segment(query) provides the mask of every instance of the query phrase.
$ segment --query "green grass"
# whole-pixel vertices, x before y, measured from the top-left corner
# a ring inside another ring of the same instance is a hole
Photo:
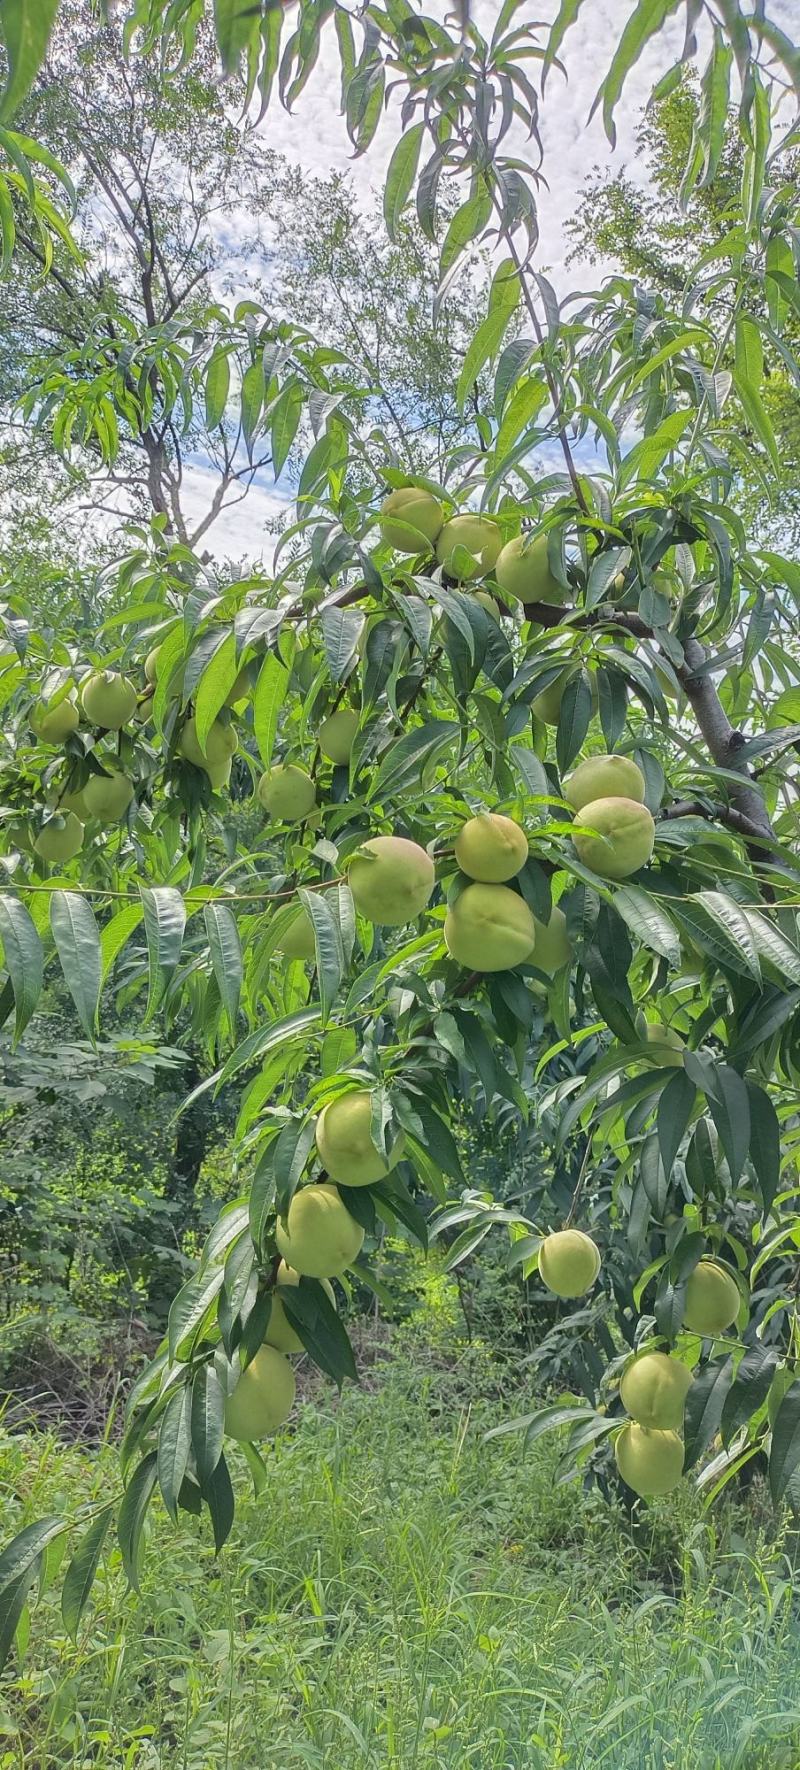
[[[412,1346],[375,1377],[371,1389],[304,1405],[295,1428],[269,1452],[270,1486],[257,1502],[244,1484],[236,1531],[219,1564],[210,1553],[207,1530],[191,1519],[177,1532],[156,1512],[140,1597],[126,1596],[117,1551],[111,1548],[77,1649],[63,1635],[55,1586],[35,1611],[25,1660],[0,1685],[0,1767],[30,1770],[97,1765],[106,1770],[429,1770],[558,1770],[777,1770],[800,1763],[800,1649],[793,1615],[794,1589],[785,1551],[754,1504],[704,1516],[687,1483],[675,1503],[655,1505],[634,1530],[597,1497],[552,1482],[555,1447],[540,1441],[526,1458],[517,1437],[483,1443],[482,1430],[500,1416],[488,1354],[468,1376],[427,1368]],[[87,1455],[48,1439],[8,1438],[0,1441],[0,1492],[5,1536],[31,1516],[100,1494],[115,1477],[113,1452]]]

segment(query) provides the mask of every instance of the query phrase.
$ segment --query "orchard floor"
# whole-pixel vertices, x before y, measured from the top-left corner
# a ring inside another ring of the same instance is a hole
[[[117,1552],[109,1552],[76,1649],[64,1635],[55,1587],[37,1606],[25,1658],[0,1683],[0,1767],[4,1770],[99,1766],[106,1770],[552,1770],[795,1770],[800,1763],[800,1583],[792,1584],[789,1539],[780,1536],[760,1488],[705,1515],[687,1483],[673,1500],[654,1505],[634,1528],[599,1499],[553,1483],[554,1446],[540,1440],[526,1456],[514,1435],[485,1443],[482,1432],[510,1405],[497,1397],[488,1354],[473,1350],[460,1366],[444,1371],[410,1342],[372,1373],[367,1389],[305,1401],[294,1426],[269,1452],[270,1486],[256,1501],[242,1473],[238,1522],[220,1564],[210,1553],[207,1528],[191,1518],[175,1533],[161,1511],[154,1518],[140,1597],[126,1596]],[[47,1436],[0,1435],[0,1510],[3,1539],[30,1517],[82,1503],[116,1480],[113,1450],[82,1452]]]

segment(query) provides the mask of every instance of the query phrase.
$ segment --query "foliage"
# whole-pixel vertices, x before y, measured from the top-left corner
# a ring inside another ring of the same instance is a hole
[[[620,266],[625,275],[642,283],[654,305],[654,322],[661,298],[672,299],[685,288],[687,259],[699,257],[710,266],[729,240],[746,172],[747,148],[739,136],[735,108],[726,113],[713,177],[687,187],[684,174],[691,163],[701,115],[702,97],[687,77],[676,90],[644,113],[637,133],[639,153],[650,175],[644,188],[624,172],[595,174],[588,182],[575,215],[567,224],[578,256]],[[776,436],[778,455],[783,468],[779,492],[774,484],[766,487],[759,461],[752,448],[748,422],[733,388],[723,407],[727,449],[736,481],[736,502],[745,523],[756,528],[767,546],[770,538],[794,555],[798,533],[797,488],[793,465],[797,458],[800,412],[797,385],[783,351],[766,336],[763,400]],[[779,281],[789,265],[782,262],[779,239],[767,242],[766,260],[777,274],[765,280],[761,317],[772,325],[779,316],[781,329],[796,345],[798,329],[796,291],[792,271],[786,286]],[[770,162],[771,195],[777,205],[796,184],[800,165],[790,134],[786,148],[779,139]],[[720,343],[720,361],[726,378],[735,368],[734,340],[723,344],[727,321],[723,289],[717,310],[708,314]]]
[[[105,1539],[93,1611],[72,1641],[53,1580],[36,1608],[24,1657],[5,1687],[5,1749],[45,1763],[99,1752],[109,1769],[145,1770],[172,1754],[194,1769],[259,1761],[265,1737],[288,1768],[333,1762],[350,1770],[419,1767],[589,1765],[603,1752],[621,1770],[669,1761],[679,1770],[777,1770],[796,1756],[800,1700],[788,1547],[730,1502],[708,1520],[688,1493],[659,1502],[640,1529],[553,1480],[553,1457],[544,1443],[522,1458],[517,1440],[481,1443],[481,1428],[495,1410],[496,1363],[484,1354],[467,1379],[451,1319],[445,1328],[454,1369],[429,1361],[441,1334],[432,1315],[420,1317],[406,1348],[380,1371],[381,1394],[348,1390],[337,1407],[306,1402],[296,1431],[274,1443],[268,1492],[253,1499],[236,1482],[240,1506],[230,1555],[215,1563],[205,1533],[185,1515],[176,1533],[158,1508],[140,1602],[133,1610],[120,1603],[126,1577],[112,1535]],[[2,1492],[29,1495],[24,1509],[10,1497],[15,1523],[58,1506],[64,1491],[96,1492],[115,1479],[113,1452],[92,1461],[49,1440],[38,1446],[16,1436],[0,1449]]]
[[[526,70],[533,59],[547,75],[577,8],[567,4],[546,40],[507,4],[487,45],[466,18],[461,41],[401,2],[352,20],[342,7],[305,5],[280,57],[281,13],[216,13],[223,62],[293,104],[315,62],[321,28],[336,14],[346,125],[357,152],[369,147],[382,109],[387,64],[402,93],[402,134],[387,171],[385,217],[392,239],[414,194],[421,232],[439,249],[439,301],[478,251],[498,250],[490,287],[458,372],[453,403],[465,413],[482,381],[492,394],[418,485],[430,535],[399,558],[380,506],[413,477],[381,444],[373,459],[360,432],[371,380],[337,348],[252,303],[172,306],[154,233],[128,307],[44,364],[22,404],[65,454],[92,455],[110,476],[127,451],[145,453],[152,514],[105,575],[101,606],[81,604],[61,631],[39,621],[19,582],[7,597],[2,678],[7,887],[0,897],[5,1016],[21,1041],[48,979],[61,974],[90,1045],[107,999],[207,1060],[186,1109],[247,1081],[235,1129],[242,1167],[191,1276],[172,1302],[164,1345],[131,1394],[121,1460],[124,1489],[85,1517],[64,1576],[69,1616],[77,1630],[111,1508],[126,1576],[139,1585],[148,1508],[159,1490],[170,1513],[209,1511],[217,1550],[235,1525],[225,1400],[267,1334],[295,1198],[345,1211],[348,1240],[367,1239],[353,1277],[381,1294],[374,1260],[385,1228],[428,1243],[431,1198],[455,1269],[498,1228],[527,1280],[548,1227],[586,1223],[607,1251],[599,1291],[578,1311],[558,1309],[546,1352],[585,1398],[499,1423],[533,1441],[552,1427],[569,1427],[559,1466],[611,1486],[623,1348],[660,1343],[698,1367],[686,1411],[686,1466],[716,1450],[699,1477],[710,1493],[766,1451],[774,1501],[798,1498],[797,1298],[788,1263],[795,1248],[799,977],[794,756],[798,737],[797,562],[747,530],[737,507],[737,445],[723,407],[733,392],[767,496],[778,496],[783,474],[763,384],[773,351],[793,379],[798,193],[772,187],[774,85],[763,49],[794,79],[797,53],[760,14],[746,24],[735,4],[715,35],[685,186],[717,174],[732,51],[741,83],[742,177],[729,233],[658,301],[626,276],[563,303],[535,268],[537,168],[519,158],[511,124],[538,140],[539,97]],[[194,552],[179,498],[180,433],[219,429],[232,471],[294,467],[295,508],[269,571],[217,568]],[[590,806],[576,844],[567,776],[579,756],[604,749],[636,760],[646,802],[624,813],[656,839],[652,862],[603,866]],[[543,1126],[544,1180],[519,1200],[482,1195],[461,1160],[475,1104],[491,1125]],[[348,1332],[316,1279],[337,1277],[341,1309],[351,1282],[315,1248],[278,1302],[314,1362],[339,1384],[356,1370]],[[384,1178],[320,1194],[316,1114],[355,1085],[370,1093],[368,1157]],[[513,886],[469,886],[453,855],[461,825],[487,808],[523,825],[531,851]],[[51,1550],[76,1524],[55,1514],[24,1528],[0,1557],[0,1649],[27,1628],[27,1603]],[[445,936],[463,890],[498,890],[520,962],[460,968]],[[725,1261],[743,1296],[735,1334],[701,1339],[683,1328],[687,1286],[704,1253]],[[413,916],[364,901],[386,857],[363,843],[392,832],[412,842]],[[138,8],[126,47],[194,55],[197,9]],[[637,5],[623,30],[601,93],[607,133],[626,72],[674,7]],[[539,541],[536,597],[515,610],[496,556],[523,531]],[[349,761],[327,757],[321,723],[344,709],[357,717]],[[555,903],[566,920],[554,975],[533,948]],[[313,963],[281,955],[299,912],[307,916]],[[109,772],[131,804],[96,817]],[[439,526],[460,514],[459,540],[434,551]],[[767,1399],[777,1374],[789,1383],[776,1416]],[[267,1467],[252,1445],[245,1455],[259,1485]],[[151,284],[168,302],[150,316]]]

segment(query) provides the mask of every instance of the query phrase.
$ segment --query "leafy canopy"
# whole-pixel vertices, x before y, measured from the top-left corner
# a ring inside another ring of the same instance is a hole
[[[245,69],[245,102],[298,102],[326,29],[337,32],[346,128],[358,153],[370,147],[390,84],[400,92],[400,135],[386,175],[385,225],[395,239],[412,198],[422,233],[438,249],[439,307],[478,245],[494,252],[489,295],[461,355],[452,402],[470,425],[440,440],[430,479],[367,422],[372,383],[337,345],[251,301],[178,312],[118,307],[67,352],[46,353],[21,408],[67,462],[97,461],[110,479],[126,452],[145,453],[151,514],[106,571],[100,623],[77,601],[68,629],[55,632],[12,583],[3,620],[5,888],[0,899],[5,1015],[22,1038],[50,965],[59,964],[87,1039],[96,1038],[104,990],[120,987],[177,1042],[193,1036],[208,1055],[204,1094],[246,1077],[237,1130],[246,1190],[225,1207],[171,1312],[164,1347],[131,1393],[120,1491],[84,1522],[63,1586],[66,1626],[77,1630],[113,1509],[128,1578],[136,1586],[146,1510],[158,1490],[169,1512],[208,1508],[218,1548],[234,1518],[225,1401],[269,1333],[282,1249],[306,1269],[278,1300],[300,1343],[338,1383],[356,1372],[347,1332],[319,1279],[335,1231],[359,1282],[371,1283],[370,1250],[383,1224],[427,1241],[432,1197],[456,1264],[500,1227],[513,1265],[533,1272],[547,1229],[594,1231],[605,1259],[591,1304],[556,1319],[587,1405],[547,1408],[524,1423],[529,1436],[568,1425],[565,1459],[610,1481],[609,1439],[626,1419],[616,1389],[628,1348],[661,1348],[694,1368],[680,1457],[687,1467],[722,1440],[701,1478],[712,1491],[765,1446],[776,1500],[797,1488],[796,1289],[788,1281],[796,1241],[797,1039],[800,968],[794,760],[800,729],[796,650],[798,563],[739,515],[743,448],[773,498],[783,475],[763,382],[773,358],[796,384],[797,194],[778,177],[794,131],[774,142],[777,102],[797,77],[798,53],[770,20],[726,4],[715,27],[688,151],[684,191],[714,184],[733,95],[744,149],[726,231],[698,253],[680,288],[650,289],[626,274],[563,302],[535,266],[540,90],[548,97],[579,6],[564,4],[548,36],[507,3],[487,44],[463,10],[461,36],[402,1],[358,11],[306,2],[298,9],[214,9],[223,70]],[[269,572],[217,570],[196,551],[168,491],[197,418],[226,437],[231,469],[293,473],[294,508]],[[471,1187],[461,1161],[467,1102],[498,1122],[547,1117],[556,1156],[533,1215]],[[43,260],[78,251],[56,201],[65,178],[52,156],[6,132],[11,197],[0,208],[9,258],[22,209],[37,222]],[[607,858],[605,796],[574,813],[569,772],[605,752],[635,762],[645,798],[621,799],[644,844]],[[355,1089],[369,1096],[367,1157],[381,1177],[332,1192],[320,1161],[319,1114]],[[51,1542],[74,1524],[56,1517],[26,1527],[0,1558],[0,1650],[8,1651]],[[490,809],[524,829],[530,856],[509,881],[469,880],[454,853],[463,824]],[[193,65],[199,9],[147,4],[128,19],[126,52]],[[52,20],[17,3],[4,7],[8,116],[34,82]],[[628,70],[677,6],[633,6],[598,96],[608,134]],[[683,1325],[711,1255],[740,1314],[703,1333]],[[382,512],[386,497],[417,489],[411,545]],[[145,288],[166,285],[155,229],[140,268]],[[267,1477],[254,1445],[243,1450],[257,1485]],[[681,63],[658,83],[661,99],[683,78]],[[387,835],[416,847],[365,849]],[[696,54],[690,6],[684,60]]]

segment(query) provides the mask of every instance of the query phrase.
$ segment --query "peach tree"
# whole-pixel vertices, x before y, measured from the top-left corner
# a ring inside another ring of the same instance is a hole
[[[297,103],[324,42],[338,44],[344,126],[357,153],[368,150],[387,104],[397,130],[383,204],[390,236],[410,206],[440,253],[440,300],[480,246],[494,271],[453,391],[470,439],[430,451],[429,472],[351,416],[370,394],[340,351],[247,300],[132,332],[100,324],[77,356],[53,357],[26,396],[23,414],[63,453],[113,466],[126,444],[157,438],[163,465],[199,411],[235,458],[293,473],[293,508],[269,570],[226,571],[191,550],[161,507],[120,545],[101,587],[101,615],[56,632],[36,619],[11,573],[3,607],[2,1015],[21,1040],[50,968],[59,966],[88,1042],[108,991],[207,1052],[206,1094],[243,1084],[231,1196],[171,1309],[164,1345],[130,1392],[118,1491],[98,1506],[28,1524],[0,1555],[0,1651],[8,1652],[53,1543],[73,1536],[63,1584],[63,1621],[76,1632],[112,1521],[135,1587],[149,1502],[159,1492],[170,1517],[207,1510],[220,1549],[235,1516],[231,1467],[243,1456],[259,1491],[269,1476],[257,1446],[290,1412],[300,1350],[338,1383],[357,1374],[341,1310],[352,1282],[377,1283],[369,1259],[384,1227],[447,1237],[453,1265],[501,1237],[510,1263],[563,1301],[547,1339],[580,1354],[583,1393],[495,1429],[567,1427],[563,1466],[646,1496],[669,1489],[713,1447],[700,1479],[711,1494],[757,1453],[767,1452],[774,1498],[800,1498],[796,1195],[799,968],[795,758],[800,737],[799,564],[783,551],[770,390],[798,399],[798,198],[774,173],[791,146],[800,54],[773,21],[732,1],[632,5],[597,95],[609,137],[628,71],[671,14],[686,14],[684,50],[654,94],[670,93],[700,53],[702,98],[683,187],[714,180],[732,104],[744,144],[741,193],[725,234],[687,269],[673,300],[620,276],[563,300],[538,268],[539,113],[563,71],[579,0],[566,0],[548,34],[506,0],[487,39],[463,5],[455,22],[406,4],[218,4],[214,10],[223,73],[244,76],[246,104]],[[556,1154],[531,1214],[470,1184],[458,1131],[476,1105],[486,1118],[551,1123]],[[8,259],[28,205],[75,251],[62,205],[66,173],[4,130],[18,188],[0,202]],[[191,60],[203,7],[141,0],[129,9],[127,52]],[[57,7],[6,0],[6,121],[32,81]],[[764,532],[748,533],[736,509],[743,455],[774,505]],[[558,1055],[585,1049],[592,1060],[560,1078]]]

